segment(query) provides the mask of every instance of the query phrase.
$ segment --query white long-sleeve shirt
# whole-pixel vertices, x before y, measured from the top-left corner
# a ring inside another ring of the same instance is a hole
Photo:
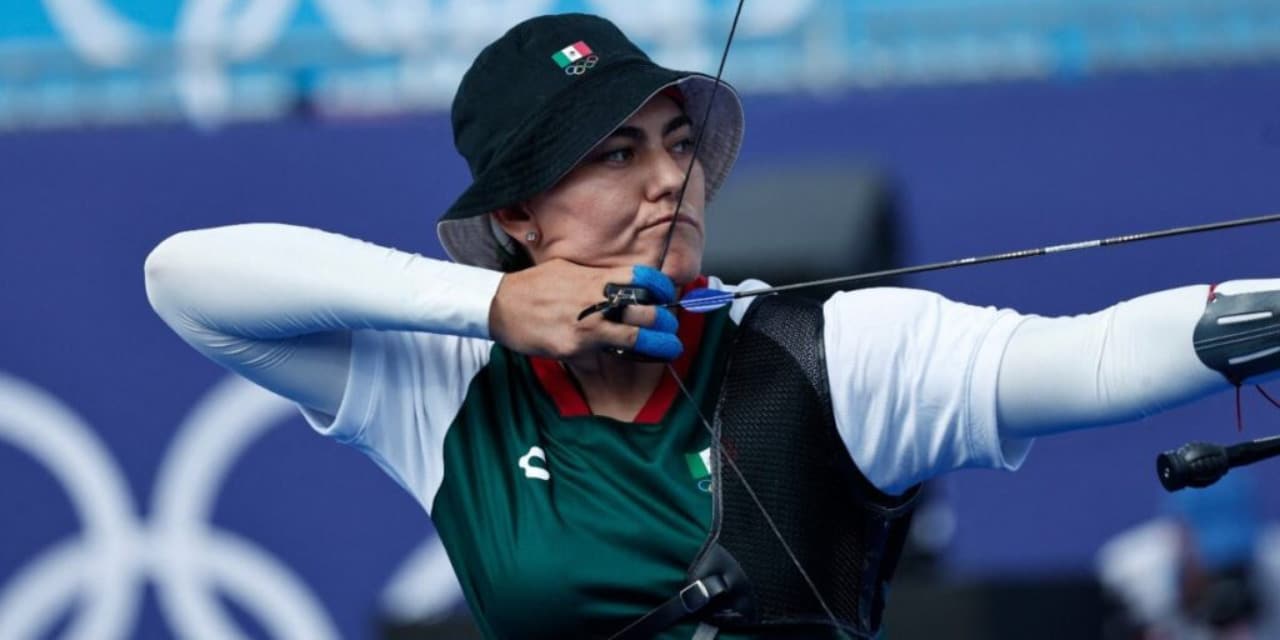
[[[439,484],[438,445],[473,375],[483,367],[492,344],[487,332],[488,308],[503,274],[436,260],[313,229],[275,224],[251,224],[180,233],[157,246],[146,263],[147,292],[156,312],[188,343],[216,362],[300,404],[315,429],[359,444],[384,466],[427,505]],[[941,473],[965,467],[1016,468],[1035,435],[1138,419],[1229,386],[1223,377],[1198,361],[1190,337],[1205,305],[1207,286],[1199,285],[1152,293],[1091,314],[1065,318],[1046,318],[957,303],[926,291],[879,287],[835,295],[824,306],[826,359],[838,429],[856,464],[877,487],[892,494]],[[1277,287],[1272,281],[1242,281],[1219,286],[1223,293]],[[409,407],[419,407],[432,425],[396,425]],[[406,448],[401,428],[437,434]],[[737,300],[731,314],[738,321],[752,299]]]

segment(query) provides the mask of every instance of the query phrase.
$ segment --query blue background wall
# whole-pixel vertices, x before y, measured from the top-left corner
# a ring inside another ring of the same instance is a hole
[[[124,473],[142,519],[147,518],[153,482],[176,426],[224,374],[181,343],[149,310],[142,284],[142,262],[152,246],[178,229],[267,220],[317,226],[438,257],[433,220],[468,180],[442,115],[387,120],[243,125],[208,134],[177,126],[9,134],[0,138],[0,370],[51,392],[90,424]],[[909,260],[928,261],[1280,211],[1280,67],[1026,83],[749,99],[744,169],[794,162],[867,160],[888,170],[902,191]],[[961,575],[1088,571],[1092,554],[1107,535],[1156,513],[1161,494],[1152,469],[1154,454],[1195,438],[1222,442],[1271,434],[1280,414],[1247,393],[1245,433],[1235,433],[1233,399],[1225,394],[1135,425],[1044,439],[1019,473],[967,472],[946,479],[945,490],[958,509],[959,527],[948,561]],[[376,596],[400,562],[431,530],[415,503],[359,454],[319,438],[293,417],[248,448],[217,495],[214,525],[255,541],[309,585],[347,638],[368,635]],[[1264,227],[931,275],[912,281],[956,299],[1046,314],[1084,313],[1156,288],[1280,273],[1276,245],[1280,229]],[[36,554],[82,530],[62,488],[29,452],[0,439],[0,590]],[[150,597],[136,631],[139,638],[168,636]],[[1280,478],[1280,465],[1261,464],[1263,487]],[[1280,503],[1268,496],[1267,514],[1280,516]]]

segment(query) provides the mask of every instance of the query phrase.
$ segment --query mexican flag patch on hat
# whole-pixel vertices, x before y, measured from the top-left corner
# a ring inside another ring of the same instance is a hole
[[[582,41],[578,41],[562,49],[551,56],[554,61],[562,68],[581,58],[591,55],[592,51],[588,45]]]

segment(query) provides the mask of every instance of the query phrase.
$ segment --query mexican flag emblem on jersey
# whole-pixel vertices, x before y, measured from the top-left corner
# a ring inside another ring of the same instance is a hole
[[[689,453],[685,455],[686,462],[693,479],[697,482],[700,489],[704,491],[709,491],[711,483],[711,448],[707,448],[697,453]]]
[[[552,55],[553,60],[562,68],[584,57],[591,55],[592,51],[588,45],[583,41],[579,41],[568,46]]]

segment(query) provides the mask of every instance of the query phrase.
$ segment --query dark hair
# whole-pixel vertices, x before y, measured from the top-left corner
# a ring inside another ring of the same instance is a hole
[[[498,260],[501,271],[508,273],[519,271],[534,266],[534,262],[531,255],[523,245],[511,238],[509,243],[497,243]]]

